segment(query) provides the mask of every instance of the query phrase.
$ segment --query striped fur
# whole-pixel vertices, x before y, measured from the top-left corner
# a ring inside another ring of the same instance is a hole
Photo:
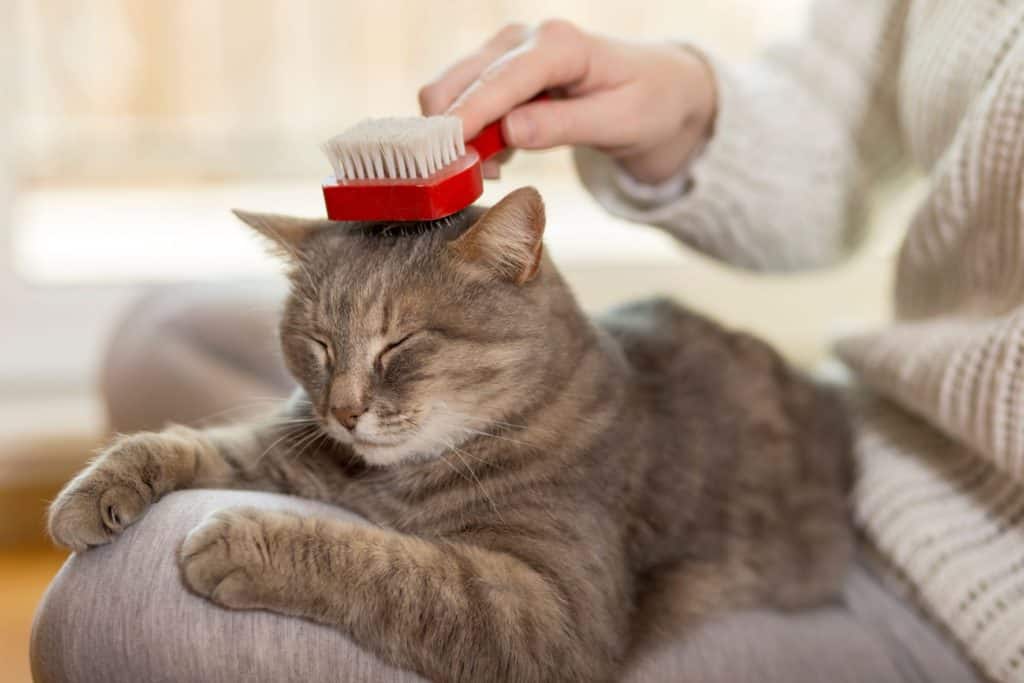
[[[538,194],[515,192],[487,214],[472,208],[443,223],[421,226],[315,224],[246,217],[293,257],[292,288],[281,325],[284,356],[302,388],[281,411],[264,422],[199,431],[186,428],[122,437],[65,489],[50,512],[53,538],[77,550],[109,541],[164,492],[183,487],[232,486],[282,491],[348,506],[375,523],[368,527],[247,508],[217,512],[191,533],[179,551],[184,579],[191,589],[228,608],[266,608],[336,626],[381,657],[438,681],[614,681],[631,641],[664,628],[682,628],[722,611],[757,604],[790,609],[828,599],[840,583],[851,550],[845,497],[851,479],[846,415],[834,395],[796,376],[768,346],[662,300],[635,303],[594,322],[583,315],[559,274],[539,248],[544,215]],[[490,257],[490,244],[515,243],[521,258]],[[350,430],[335,417],[338,408],[362,410]],[[466,250],[466,240],[484,240],[487,248]]]

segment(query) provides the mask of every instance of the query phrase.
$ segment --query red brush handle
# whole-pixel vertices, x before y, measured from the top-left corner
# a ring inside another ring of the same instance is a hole
[[[505,150],[508,146],[503,134],[502,127],[503,120],[499,119],[487,125],[472,139],[466,142],[467,146],[471,146],[476,149],[482,163],[500,152]],[[544,92],[531,99],[528,103],[548,100],[549,96]]]
[[[502,120],[500,119],[485,126],[477,136],[467,142],[466,145],[476,149],[482,162],[486,161],[496,154],[506,149],[507,145],[502,130]]]

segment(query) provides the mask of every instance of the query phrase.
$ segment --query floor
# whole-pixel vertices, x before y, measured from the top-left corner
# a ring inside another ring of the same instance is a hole
[[[0,683],[21,683],[31,681],[28,657],[28,647],[32,618],[37,604],[50,580],[63,563],[67,554],[42,544],[12,550],[0,551],[0,627],[0,662],[4,662],[0,670]]]
[[[47,505],[64,481],[80,468],[102,438],[102,412],[95,395],[61,391],[33,393],[22,387],[15,398],[0,398],[0,664],[0,683],[25,683],[31,681],[28,650],[33,614],[47,586],[66,558],[66,553],[54,547],[45,536],[43,524]],[[59,416],[59,429],[54,428],[54,415]]]

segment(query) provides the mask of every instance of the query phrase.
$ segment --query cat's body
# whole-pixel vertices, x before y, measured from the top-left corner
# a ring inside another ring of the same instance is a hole
[[[197,431],[184,428],[124,438],[67,487],[52,511],[53,537],[75,549],[108,541],[165,491],[190,486],[238,486],[282,491],[344,505],[376,524],[367,527],[252,510],[218,512],[189,535],[181,551],[183,575],[190,588],[227,607],[270,609],[335,625],[386,659],[441,681],[600,681],[613,679],[635,634],[657,627],[663,619],[677,627],[724,610],[756,604],[792,609],[829,598],[841,581],[851,552],[845,495],[850,482],[849,434],[842,407],[834,396],[795,375],[769,347],[746,335],[732,333],[665,300],[633,304],[593,324],[582,314],[554,266],[541,255],[542,207],[538,196],[515,193],[482,218],[475,212],[421,234],[399,235],[246,217],[296,258],[293,292],[281,326],[286,358],[303,388],[280,414],[260,425]]]

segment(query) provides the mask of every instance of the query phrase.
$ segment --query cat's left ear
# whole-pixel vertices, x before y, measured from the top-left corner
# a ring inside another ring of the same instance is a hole
[[[523,187],[512,192],[484,213],[474,225],[449,245],[462,261],[486,268],[497,275],[518,285],[522,285],[533,279],[539,270],[542,257],[542,238],[545,225],[545,212],[543,200],[534,187]]]
[[[322,226],[323,220],[298,218],[275,214],[266,214],[254,213],[233,209],[234,215],[268,239],[280,254],[286,258],[294,260],[298,257],[299,250],[303,242],[314,232]]]

